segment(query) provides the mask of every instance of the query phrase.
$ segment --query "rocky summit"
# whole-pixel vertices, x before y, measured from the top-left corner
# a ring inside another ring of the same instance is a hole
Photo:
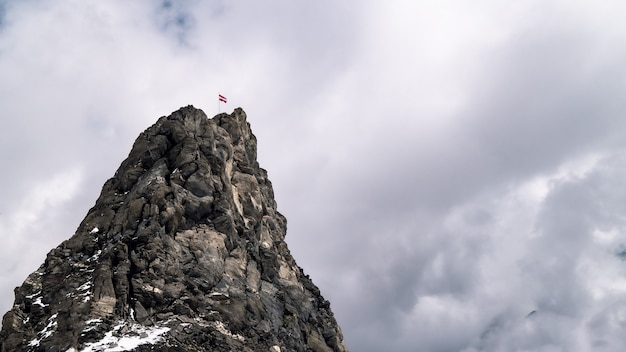
[[[11,310],[4,315],[0,335],[1,352],[26,351],[265,351],[269,352],[294,351],[346,351],[341,331],[334,318],[329,303],[292,257],[285,242],[286,220],[278,211],[267,172],[259,167],[256,157],[257,144],[243,110],[238,108],[231,114],[222,113],[210,119],[199,109],[187,106],[159,120],[138,137],[128,157],[104,186],[98,199],[73,236],[48,253],[44,263],[15,290],[15,302]]]

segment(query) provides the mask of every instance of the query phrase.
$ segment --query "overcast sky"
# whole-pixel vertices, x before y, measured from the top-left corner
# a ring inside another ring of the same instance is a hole
[[[140,133],[161,117],[191,103],[211,116],[218,112],[217,92],[229,98],[222,111],[243,107],[258,141],[259,161],[273,182],[279,209],[288,219],[287,241],[294,257],[329,299],[351,351],[443,352],[560,351],[622,351],[626,343],[626,25],[626,1],[529,0],[519,1],[405,0],[289,1],[285,0],[169,1],[0,0],[0,310],[5,313],[13,302],[13,289],[43,262],[48,251],[71,236]]]

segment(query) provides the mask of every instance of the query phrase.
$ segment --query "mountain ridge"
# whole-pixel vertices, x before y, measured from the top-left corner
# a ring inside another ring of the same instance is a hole
[[[14,307],[4,315],[0,339],[0,351],[102,351],[107,350],[208,351],[346,351],[341,331],[335,320],[329,303],[292,257],[285,241],[287,221],[277,210],[271,182],[256,160],[256,140],[243,110],[237,107],[232,114],[221,113],[210,119],[200,110],[190,105],[163,117],[139,135],[129,154],[112,177],[106,181],[98,198],[73,236],[48,253],[45,262],[16,289]]]

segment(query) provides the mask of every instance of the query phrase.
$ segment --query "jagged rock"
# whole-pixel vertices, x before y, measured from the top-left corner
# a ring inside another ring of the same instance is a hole
[[[16,289],[14,307],[4,316],[0,340],[0,351],[100,351],[109,350],[160,351],[346,351],[341,332],[326,301],[317,288],[296,264],[285,243],[286,220],[277,210],[271,183],[256,161],[256,140],[241,109],[209,119],[201,110],[188,106],[160,119],[138,137],[129,155],[112,178],[106,182],[99,198],[73,236],[51,251],[43,264]]]

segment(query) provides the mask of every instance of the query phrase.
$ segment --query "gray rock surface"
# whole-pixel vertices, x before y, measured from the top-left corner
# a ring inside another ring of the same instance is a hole
[[[329,303],[293,259],[285,242],[286,220],[277,210],[271,183],[256,161],[256,140],[241,109],[209,119],[201,110],[188,106],[160,119],[138,137],[128,157],[104,186],[100,196],[73,236],[51,251],[43,264],[16,289],[14,307],[4,315],[0,341],[0,351],[95,351],[118,350],[151,351],[316,351],[346,351],[341,331],[334,318]]]

